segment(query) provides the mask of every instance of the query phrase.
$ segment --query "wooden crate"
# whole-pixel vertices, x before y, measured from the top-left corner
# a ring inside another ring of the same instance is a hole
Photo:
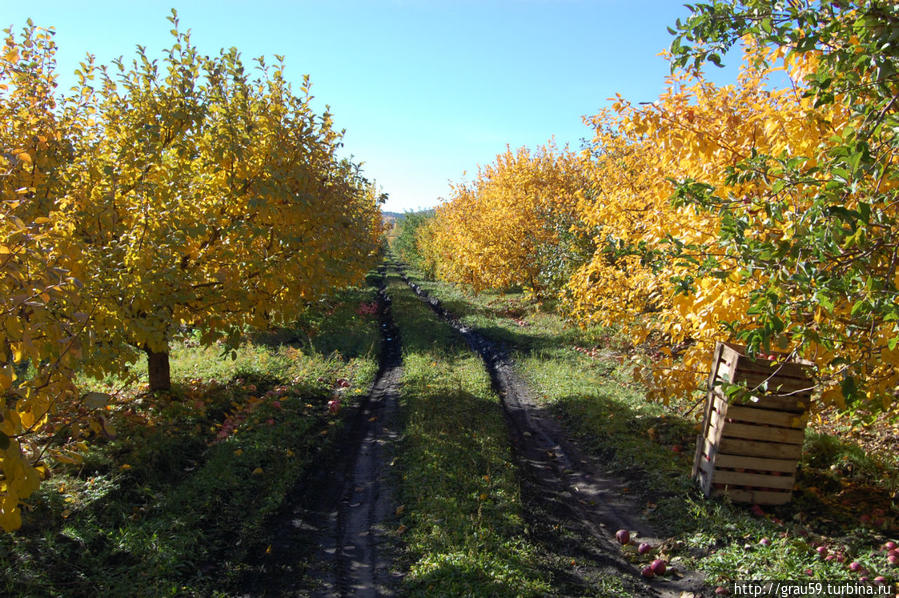
[[[812,387],[810,363],[774,361],[746,357],[743,347],[727,343],[717,343],[709,379],[705,415],[694,458],[693,475],[707,495],[725,494],[734,501],[761,504],[783,504],[791,499],[796,467],[800,456]],[[725,389],[728,384],[745,384],[749,389],[727,397]]]

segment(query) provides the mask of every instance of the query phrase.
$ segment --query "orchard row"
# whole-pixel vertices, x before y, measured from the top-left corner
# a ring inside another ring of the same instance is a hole
[[[245,329],[291,322],[306,305],[332,289],[358,281],[376,258],[381,232],[380,197],[356,164],[336,156],[342,134],[332,128],[331,115],[313,112],[308,77],[297,94],[285,78],[281,56],[270,66],[261,58],[249,69],[235,48],[210,58],[200,55],[172,12],[172,45],[160,60],[151,59],[140,46],[133,61],[98,65],[89,56],[76,72],[77,83],[65,93],[57,91],[53,34],[30,23],[19,34],[9,30],[0,54],[0,294],[0,526],[8,530],[20,526],[19,504],[39,486],[49,415],[71,415],[103,407],[108,397],[75,387],[75,372],[95,377],[126,376],[142,352],[148,356],[151,389],[169,388],[168,346],[178,330],[200,330],[200,343],[236,343]]]
[[[592,141],[581,152],[549,145],[535,150],[508,150],[482,169],[474,181],[457,185],[451,198],[429,221],[413,220],[399,241],[409,259],[434,276],[480,289],[520,286],[540,298],[557,300],[574,320],[622,326],[635,343],[650,347],[651,363],[638,369],[658,399],[688,392],[702,384],[716,340],[736,340],[757,355],[788,354],[817,364],[817,386],[825,403],[844,405],[846,401],[890,406],[899,385],[899,109],[899,4],[878,0],[842,0],[828,3],[726,0],[695,6],[689,20],[677,23],[668,58],[673,69],[665,90],[653,103],[634,104],[618,96],[607,109],[585,120],[593,131]],[[735,84],[720,86],[703,77],[703,66],[742,45],[741,75]]]

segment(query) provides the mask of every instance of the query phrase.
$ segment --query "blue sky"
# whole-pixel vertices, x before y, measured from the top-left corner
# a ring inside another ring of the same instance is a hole
[[[660,94],[669,66],[658,54],[671,43],[666,28],[690,13],[678,0],[491,0],[273,1],[69,1],[42,0],[27,7],[25,2],[9,3],[0,10],[0,25],[20,27],[29,16],[39,25],[56,27],[60,84],[70,84],[72,72],[87,51],[96,55],[99,62],[133,54],[135,44],[145,45],[154,57],[170,44],[168,13],[174,7],[202,53],[214,54],[219,48],[237,46],[247,61],[256,56],[286,55],[288,77],[298,86],[304,72],[310,74],[319,110],[329,103],[338,128],[346,129],[345,148],[391,197],[385,209],[396,211],[432,206],[449,194],[448,182],[473,176],[479,164],[488,163],[507,146],[536,146],[555,136],[558,143],[577,145],[591,133],[580,119],[597,111],[617,92],[634,101],[652,101]],[[728,79],[734,69],[716,75],[716,79]]]

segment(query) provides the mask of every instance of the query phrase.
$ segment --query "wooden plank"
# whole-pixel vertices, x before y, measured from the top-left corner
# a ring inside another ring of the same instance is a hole
[[[699,473],[699,478],[701,490],[702,490],[704,495],[708,496],[712,488],[712,478],[711,474],[707,472],[700,468]]]
[[[782,378],[777,376],[769,376],[762,374],[739,371],[732,375],[725,375],[719,372],[718,382],[738,384],[743,384],[751,391],[767,394],[777,394],[791,396],[808,396],[814,391],[814,385],[809,379]],[[767,388],[763,390],[762,387],[767,383]]]
[[[708,432],[711,413],[713,409],[713,394],[714,382],[717,378],[717,373],[721,363],[720,357],[724,346],[720,343],[716,343],[716,347],[713,356],[712,365],[707,385],[707,392],[705,410],[699,438],[705,438]],[[698,466],[701,459],[701,442],[698,441],[696,451],[694,455],[693,477],[695,478],[698,474]]]
[[[736,363],[736,367],[732,369],[732,372],[743,372],[790,379],[802,379],[806,380],[810,379],[810,367],[805,365],[789,362],[750,359],[748,356],[741,356]]]
[[[801,445],[804,440],[804,431],[800,430],[760,425],[755,425],[729,422],[717,428],[715,437],[724,439],[725,437],[767,441],[780,443],[795,444]],[[714,424],[719,424],[722,422],[711,422]]]
[[[762,491],[754,491],[742,489],[730,488],[725,489],[713,489],[712,496],[724,495],[729,497],[732,501],[745,503],[777,505],[784,504],[790,501],[792,496],[792,492]]]
[[[746,422],[758,424],[764,424],[786,428],[805,429],[807,416],[803,414],[771,410],[749,406],[735,405],[727,405],[721,397],[715,397],[716,407],[722,413],[726,413],[725,417],[736,422]],[[726,404],[726,410],[720,407]]]
[[[768,396],[755,396],[742,399],[735,397],[729,399],[730,404],[735,405],[743,405],[763,409],[767,409],[788,412],[801,413],[809,409],[810,399],[806,397],[798,398],[791,396],[786,397]],[[719,391],[718,396],[723,396]]]
[[[722,364],[717,368],[719,375],[724,375],[729,380],[731,380],[741,353],[734,348],[734,346],[727,343],[722,343],[718,342],[716,348],[720,347],[719,359]]]
[[[709,418],[708,427],[705,437],[715,445],[719,443],[723,433],[726,416],[726,410],[722,411],[718,408],[720,404],[715,401],[714,396],[711,402],[713,407]]]
[[[698,475],[700,463],[703,459],[703,447],[705,440],[703,434],[699,434],[696,441],[697,447],[694,453],[694,457],[691,475],[691,478],[696,479],[697,475]]]
[[[718,446],[707,438],[702,439],[700,454],[701,454],[700,463],[710,462],[714,462],[718,454]]]
[[[712,476],[712,484],[718,484],[748,486],[752,486],[769,488],[792,489],[795,482],[794,476],[775,476],[767,474],[759,474],[721,470],[716,468]]]
[[[728,418],[738,421],[743,421],[748,422],[801,430],[806,427],[807,415],[777,411],[745,406],[731,405],[728,411]]]
[[[768,442],[761,442],[732,438],[721,438],[716,445],[719,456],[725,454],[781,459],[793,459],[798,460],[801,455],[802,446],[798,444],[788,444]]]
[[[792,484],[787,484],[787,479],[795,484],[796,461],[762,459],[751,457],[744,457],[725,455],[719,455],[715,462],[703,460],[700,467],[704,474],[711,476],[713,485],[723,483],[750,486],[760,486],[772,488],[792,488]],[[786,463],[787,468],[784,475],[769,473],[770,469],[766,471],[758,471],[760,461],[780,461]],[[754,476],[763,476],[763,478],[741,478],[747,481],[739,482],[720,476],[731,473]],[[737,464],[736,469],[742,469],[747,462],[751,465],[746,467],[757,471],[732,471],[728,468],[732,467],[730,463]],[[773,484],[769,483],[768,477],[780,480]],[[723,465],[726,461],[729,465]]]
[[[778,459],[733,455],[719,454],[715,460],[715,466],[719,468],[748,469],[794,474],[797,467],[797,461],[790,459]]]
[[[744,384],[750,388],[762,387],[766,383],[768,388],[763,392],[784,395],[790,393],[810,395],[814,390],[814,384],[809,378],[785,378],[781,376],[750,372],[738,371],[732,381],[735,383]]]
[[[763,373],[770,373],[777,370],[783,377],[809,378],[814,364],[805,360],[782,361],[790,355],[779,352],[770,352],[778,357],[779,361],[756,358],[752,358],[747,355],[745,347],[732,343],[721,343],[725,346],[722,352],[722,357],[729,364],[731,373],[738,370],[753,371]]]

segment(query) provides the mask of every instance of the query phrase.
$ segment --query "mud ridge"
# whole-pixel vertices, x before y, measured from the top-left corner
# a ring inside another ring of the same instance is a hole
[[[379,271],[377,304],[381,337],[378,372],[370,392],[355,407],[345,408],[346,425],[321,453],[312,470],[293,492],[291,498],[271,525],[270,545],[264,558],[255,567],[252,575],[243,580],[244,596],[392,597],[403,574],[395,569],[393,556],[399,551],[387,528],[395,518],[396,505],[391,487],[391,461],[400,433],[399,392],[402,375],[402,352],[400,339],[391,314],[391,300],[386,291],[383,266]]]
[[[462,323],[445,309],[441,303],[408,278],[400,267],[401,277],[422,300],[464,337],[471,348],[483,359],[495,389],[501,397],[509,428],[511,443],[522,481],[522,494],[533,517],[532,529],[541,529],[540,536],[553,535],[561,522],[581,546],[567,550],[572,556],[579,551],[610,573],[621,575],[626,587],[639,595],[673,598],[684,596],[700,596],[709,591],[700,574],[692,571],[680,571],[682,577],[644,578],[638,569],[621,555],[620,546],[613,540],[617,529],[636,531],[640,540],[656,544],[663,540],[639,514],[643,506],[636,497],[625,494],[628,481],[605,474],[598,462],[587,457],[571,442],[562,426],[538,403],[525,381],[515,372],[512,360],[501,347]],[[589,578],[578,578],[577,573],[565,572],[570,584],[587,583]],[[553,538],[544,541],[558,545],[573,541]]]

